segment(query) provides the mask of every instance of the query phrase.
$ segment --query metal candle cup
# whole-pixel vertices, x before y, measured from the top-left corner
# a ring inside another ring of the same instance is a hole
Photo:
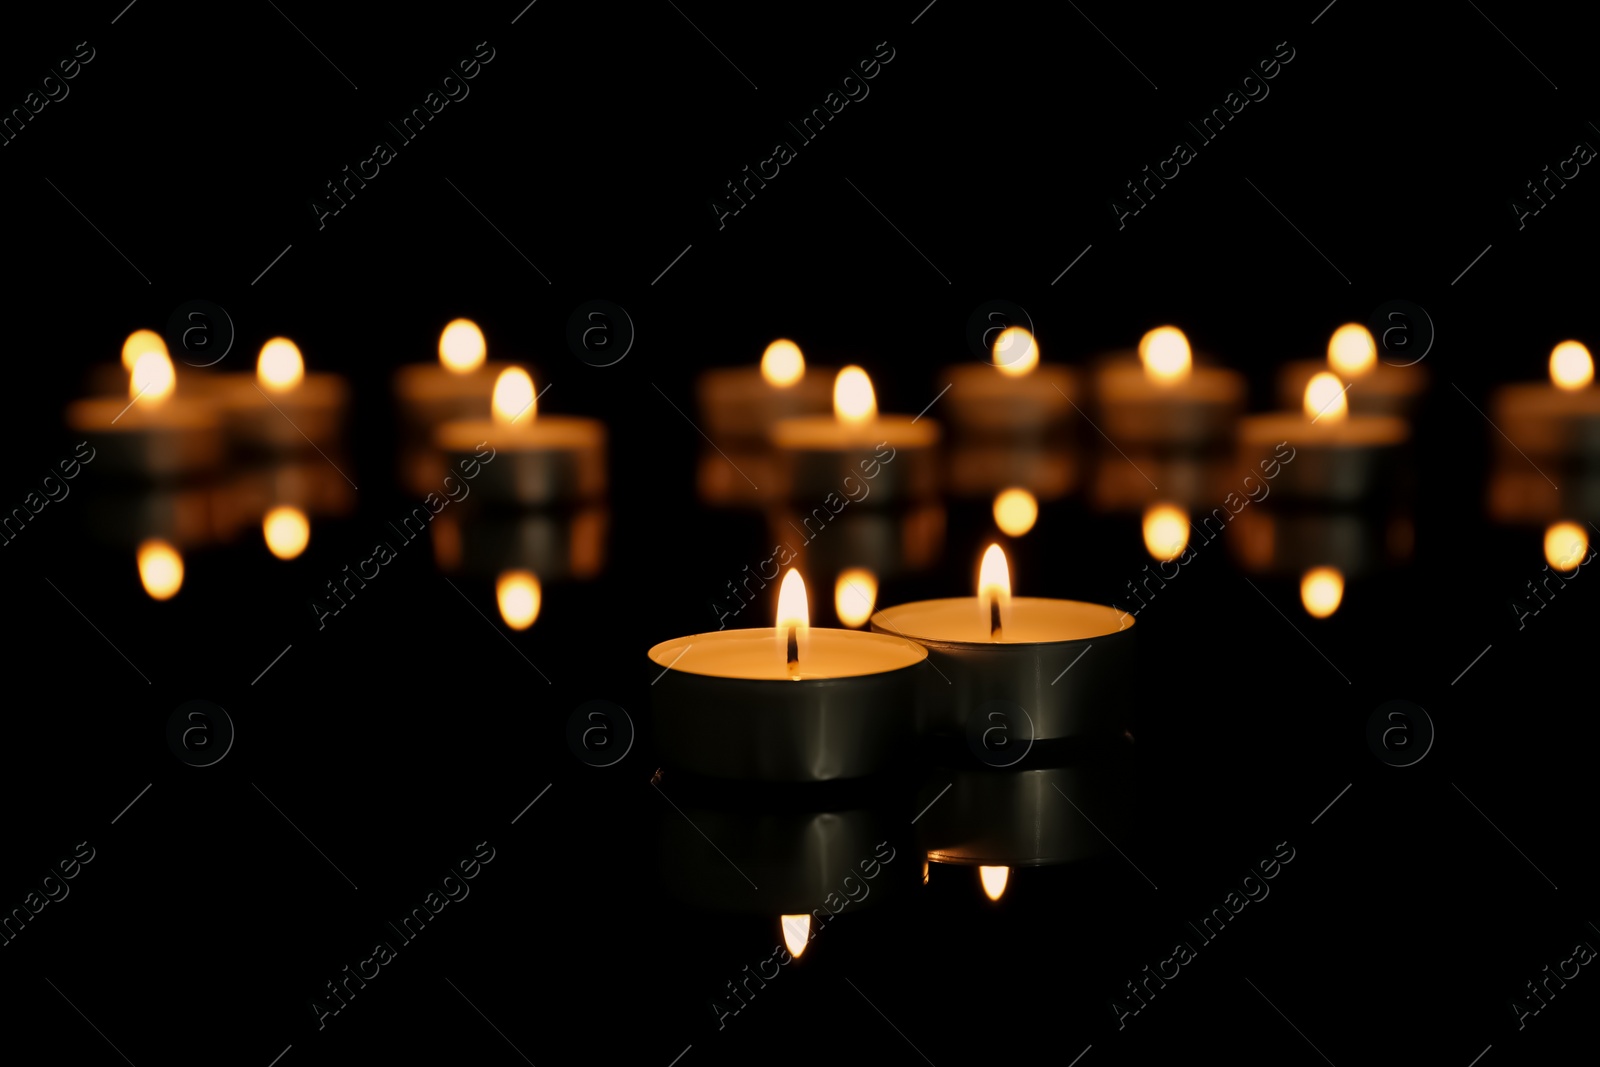
[[[956,436],[969,439],[996,439],[1012,441],[1037,441],[1060,435],[1069,421],[1079,394],[1077,375],[1069,368],[1041,363],[1014,377],[992,364],[974,363],[945,368],[940,377],[951,384],[944,402],[944,412]]]
[[[709,777],[780,782],[810,782],[866,776],[884,768],[905,751],[912,740],[916,697],[928,655],[920,646],[895,637],[840,629],[810,628],[796,681],[779,649],[778,627],[709,632],[662,642],[648,651],[653,676],[651,698],[657,739],[664,755],[678,766]]]
[[[479,364],[474,370],[457,373],[437,363],[416,364],[399,367],[394,376],[393,385],[403,426],[414,435],[425,436],[440,424],[450,421],[489,418],[494,384],[498,374],[512,364],[505,362],[490,361]]]
[[[1105,434],[1122,447],[1130,445],[1203,448],[1226,441],[1245,403],[1247,383],[1237,372],[1213,366],[1194,366],[1184,377],[1169,381],[1155,380],[1126,352],[1101,367],[1096,376],[1096,400]]]
[[[67,407],[66,420],[69,428],[89,442],[102,469],[127,477],[161,480],[210,471],[220,464],[223,451],[218,419],[213,405],[209,401],[188,397],[172,396],[154,405],[118,397],[100,397],[77,400]]]
[[[1350,503],[1371,495],[1391,474],[1395,454],[1410,436],[1407,422],[1392,416],[1353,416],[1337,421],[1325,417],[1314,423],[1301,413],[1283,412],[1251,416],[1241,420],[1238,430],[1239,461],[1252,471],[1268,469],[1261,464],[1281,463],[1279,477],[1272,489],[1289,499]],[[1288,447],[1287,459],[1277,448],[1282,443]]]
[[[508,424],[485,419],[445,423],[436,430],[435,442],[451,471],[463,469],[459,464],[479,456],[480,445],[493,449],[493,460],[481,464],[481,476],[472,488],[487,502],[525,506],[594,499],[604,495],[606,484],[605,455],[606,434],[604,425],[595,419],[541,415],[529,421]]]
[[[967,720],[993,701],[1019,706],[1025,713],[1032,730],[1012,721],[1009,728],[1042,740],[1120,732],[1128,714],[1125,685],[1133,667],[1133,617],[1108,606],[1075,601],[1027,597],[1011,597],[1008,617],[999,638],[992,636],[983,601],[974,596],[914,602],[880,610],[871,619],[873,631],[905,637],[927,648],[929,663],[943,676],[931,679],[928,690],[929,714],[924,725],[934,733],[961,732],[973,725]]]
[[[771,442],[779,452],[784,492],[792,501],[824,500],[830,493],[842,496],[849,491],[845,478],[859,480],[877,470],[870,498],[878,504],[935,496],[940,485],[936,448],[942,434],[939,424],[932,420],[892,415],[876,417],[867,422],[854,425],[826,415],[782,419],[772,427]]]
[[[1428,376],[1422,366],[1398,366],[1376,362],[1368,371],[1354,378],[1347,395],[1351,413],[1363,415],[1383,415],[1407,417],[1413,413],[1427,386]],[[1329,369],[1327,362],[1300,359],[1285,365],[1278,375],[1278,392],[1282,407],[1292,408],[1300,404],[1308,383],[1314,375]]]
[[[787,385],[777,385],[767,380],[758,367],[714,368],[701,374],[696,385],[697,402],[707,434],[714,440],[766,444],[766,434],[773,423],[783,418],[825,413],[829,411],[834,370],[830,368],[806,367],[800,379]]]

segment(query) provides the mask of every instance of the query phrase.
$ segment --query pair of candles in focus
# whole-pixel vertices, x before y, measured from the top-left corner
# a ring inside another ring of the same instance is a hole
[[[996,700],[1017,711],[1009,725],[1019,742],[1107,734],[1121,729],[1120,709],[1111,689],[1131,667],[1133,617],[1112,607],[1062,599],[1012,596],[1009,562],[999,544],[990,544],[980,562],[976,596],[914,602],[873,612],[871,631],[812,627],[804,580],[792,567],[781,579],[774,627],[725,630],[662,641],[647,652],[656,673],[651,698],[663,752],[675,763],[711,777],[812,782],[869,775],[903,754],[908,738],[919,732],[952,733],[970,726],[974,710]],[[1094,645],[1094,661],[1079,665]],[[938,673],[931,685],[925,670]]]

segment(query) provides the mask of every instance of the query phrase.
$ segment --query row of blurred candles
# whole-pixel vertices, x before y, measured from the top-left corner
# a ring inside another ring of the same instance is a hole
[[[1279,375],[1280,397],[1300,410],[1244,416],[1246,385],[1241,374],[1196,360],[1184,333],[1169,325],[1149,331],[1134,350],[1106,354],[1093,368],[1094,390],[1084,391],[1078,369],[1042,362],[1036,339],[1020,327],[1003,331],[994,342],[991,361],[947,368],[940,418],[879,413],[872,381],[860,366],[831,371],[808,367],[799,346],[785,338],[769,344],[758,366],[708,370],[698,382],[699,416],[715,449],[701,456],[697,482],[710,505],[759,505],[791,530],[809,505],[838,500],[866,461],[882,471],[851,517],[861,536],[839,538],[835,610],[846,626],[865,625],[879,578],[871,559],[849,560],[851,542],[889,537],[912,570],[937,558],[942,525],[941,490],[965,496],[992,494],[995,525],[1005,536],[1023,537],[1037,521],[1040,501],[1063,497],[1077,485],[1086,423],[1113,446],[1098,457],[1091,500],[1105,510],[1141,509],[1146,549],[1158,561],[1183,553],[1195,515],[1224,502],[1233,470],[1252,470],[1280,444],[1293,450],[1271,489],[1280,501],[1330,509],[1326,523],[1346,522],[1337,508],[1393,504],[1411,417],[1428,381],[1421,367],[1382,364],[1367,328],[1349,323],[1333,332],[1323,361],[1290,362]],[[351,504],[337,461],[350,390],[338,374],[307,372],[299,347],[281,336],[262,345],[254,373],[177,372],[160,334],[139,329],[123,345],[121,367],[96,368],[90,379],[96,395],[68,406],[67,425],[93,443],[101,467],[181,498],[225,468],[242,471],[269,550],[281,560],[299,557],[310,540],[309,510],[339,514]],[[489,361],[483,333],[474,323],[458,318],[439,337],[437,362],[401,367],[393,381],[403,429],[401,481],[418,496],[440,492],[444,478],[485,446],[494,452],[472,489],[486,503],[559,528],[575,559],[574,578],[597,574],[604,523],[606,429],[599,420],[542,414],[531,375],[521,366]],[[1515,454],[1566,469],[1600,455],[1600,401],[1587,348],[1571,340],[1554,347],[1548,381],[1502,387],[1491,401],[1492,419]],[[1582,520],[1594,509],[1593,479],[1577,478],[1575,492],[1548,492],[1541,473],[1497,469],[1489,503],[1497,519],[1546,523],[1546,557],[1556,570],[1571,571],[1588,548]],[[181,545],[156,536],[138,549],[139,570],[149,595],[165,600],[182,586]],[[527,568],[512,568],[497,580],[503,619],[520,630],[537,617],[538,577]],[[1308,613],[1324,618],[1338,608],[1345,578],[1334,562],[1305,568],[1301,596]],[[1259,531],[1235,541],[1247,565],[1275,535],[1266,516],[1243,521]],[[435,526],[441,564],[460,556],[458,525]],[[178,540],[204,541],[190,522]],[[576,508],[580,530],[565,529]]]

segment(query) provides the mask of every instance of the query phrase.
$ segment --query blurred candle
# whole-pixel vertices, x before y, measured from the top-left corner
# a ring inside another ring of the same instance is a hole
[[[1163,503],[1152,505],[1145,511],[1142,522],[1143,539],[1148,553],[1159,561],[1171,561],[1181,555],[1187,546],[1189,531],[1189,520],[1185,510],[1175,505]]]
[[[539,415],[534,383],[526,371],[514,365],[501,372],[494,386],[491,418],[446,422],[436,430],[435,441],[450,472],[478,469],[480,475],[473,488],[487,501],[523,506],[596,499],[604,494],[606,485],[605,457],[606,429],[599,421],[583,417]]]
[[[1137,364],[1125,353],[1114,353],[1096,375],[1096,397],[1105,434],[1121,448],[1131,445],[1202,449],[1225,442],[1245,401],[1245,381],[1237,372],[1217,367],[1196,366],[1187,337],[1177,327],[1163,326],[1148,331],[1139,341]]]
[[[1516,449],[1529,456],[1549,457],[1591,467],[1600,466],[1600,390],[1593,387],[1594,363],[1586,345],[1569,339],[1553,347],[1548,364],[1549,382],[1520,383],[1499,387],[1491,397],[1490,416],[1504,436],[1498,446],[1501,450]]]
[[[785,487],[791,501],[823,501],[830,494],[842,499],[851,492],[851,486],[873,478],[870,499],[875,507],[894,501],[933,496],[939,487],[935,450],[941,436],[941,426],[931,418],[879,414],[872,382],[862,367],[848,366],[839,372],[833,387],[834,415],[799,416],[780,420],[772,426],[771,439],[783,462]]]
[[[878,583],[872,571],[862,568],[852,568],[841,573],[836,582],[835,599],[836,613],[839,619],[846,627],[855,629],[865,625],[872,615],[876,599]]]
[[[756,367],[715,368],[702,373],[697,382],[697,399],[704,430],[722,448],[729,444],[766,446],[766,437],[773,423],[782,418],[828,411],[832,371],[807,366],[801,348],[793,341],[782,337],[769,343]]]
[[[260,348],[254,377],[246,372],[219,376],[216,391],[224,410],[227,434],[232,442],[243,450],[276,454],[334,448],[340,435],[349,389],[343,377],[329,373],[307,374],[300,348],[287,337],[273,337]]]
[[[176,396],[177,373],[163,346],[146,348],[136,356],[124,396],[95,397],[74,401],[65,412],[69,429],[85,438],[96,455],[96,469],[124,475],[155,479],[174,478],[211,470],[220,463],[222,451],[219,424],[214,404],[201,396]]]
[[[393,383],[403,426],[414,437],[424,438],[441,423],[452,420],[485,419],[490,416],[492,395],[496,379],[510,364],[487,360],[487,343],[481,330],[473,320],[458,318],[449,322],[440,333],[437,348],[437,362],[409,364],[397,369]]]
[[[1383,415],[1406,416],[1413,414],[1428,382],[1428,374],[1420,364],[1396,365],[1379,360],[1377,345],[1370,331],[1360,323],[1346,323],[1334,330],[1327,344],[1325,361],[1297,360],[1285,365],[1278,375],[1279,402],[1285,407],[1295,407],[1311,378],[1321,372],[1331,371],[1350,386],[1347,399],[1351,412],[1360,415]]]
[[[941,402],[957,438],[1004,439],[1037,443],[1064,430],[1079,392],[1076,373],[1064,366],[1042,363],[1037,339],[1024,327],[1010,327],[997,334],[991,348],[991,361],[953,365],[942,370],[939,381],[951,387]]]
[[[1381,415],[1351,415],[1344,385],[1333,373],[1324,371],[1314,375],[1306,385],[1300,411],[1254,415],[1241,420],[1238,431],[1239,458],[1257,479],[1273,479],[1272,491],[1292,498],[1350,502],[1367,497],[1391,476],[1395,453],[1409,438],[1409,425],[1400,417]]]

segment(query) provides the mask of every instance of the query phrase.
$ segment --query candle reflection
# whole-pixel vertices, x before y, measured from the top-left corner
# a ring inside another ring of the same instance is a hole
[[[1144,544],[1151,557],[1161,561],[1170,561],[1181,555],[1187,546],[1189,527],[1189,519],[1185,510],[1173,504],[1154,504],[1145,511],[1142,524]]]
[[[520,631],[528,629],[537,619],[541,605],[541,589],[537,578],[530,570],[507,570],[500,574],[496,582],[496,598],[501,617],[509,628]]]
[[[804,952],[808,945],[810,939],[811,917],[809,913],[792,915],[782,915],[780,924],[785,945],[792,958],[798,959]]]
[[[1344,591],[1344,576],[1337,568],[1323,566],[1314,568],[1306,572],[1302,578],[1300,587],[1303,606],[1312,617],[1320,619],[1328,618],[1338,610],[1341,604]]]
[[[165,541],[152,539],[142,543],[137,550],[136,558],[141,582],[146,592],[153,600],[164,601],[170,599],[180,590],[184,575],[183,563],[178,551]]]
[[[1565,573],[1576,570],[1588,550],[1588,539],[1583,527],[1576,523],[1564,521],[1553,524],[1547,528],[1544,538],[1544,554],[1549,565],[1556,570]]]
[[[978,870],[981,883],[985,895],[992,901],[998,901],[1005,891],[1009,880],[1010,868],[1006,866],[980,866]]]
[[[309,542],[309,522],[305,513],[296,507],[284,505],[272,508],[263,519],[263,535],[269,549],[276,558],[283,560],[291,560],[302,554]]]
[[[1020,537],[1029,532],[1036,523],[1039,509],[1037,500],[1033,494],[1022,488],[1011,488],[1003,491],[994,499],[993,512],[996,523],[1001,531],[1011,537]]]

